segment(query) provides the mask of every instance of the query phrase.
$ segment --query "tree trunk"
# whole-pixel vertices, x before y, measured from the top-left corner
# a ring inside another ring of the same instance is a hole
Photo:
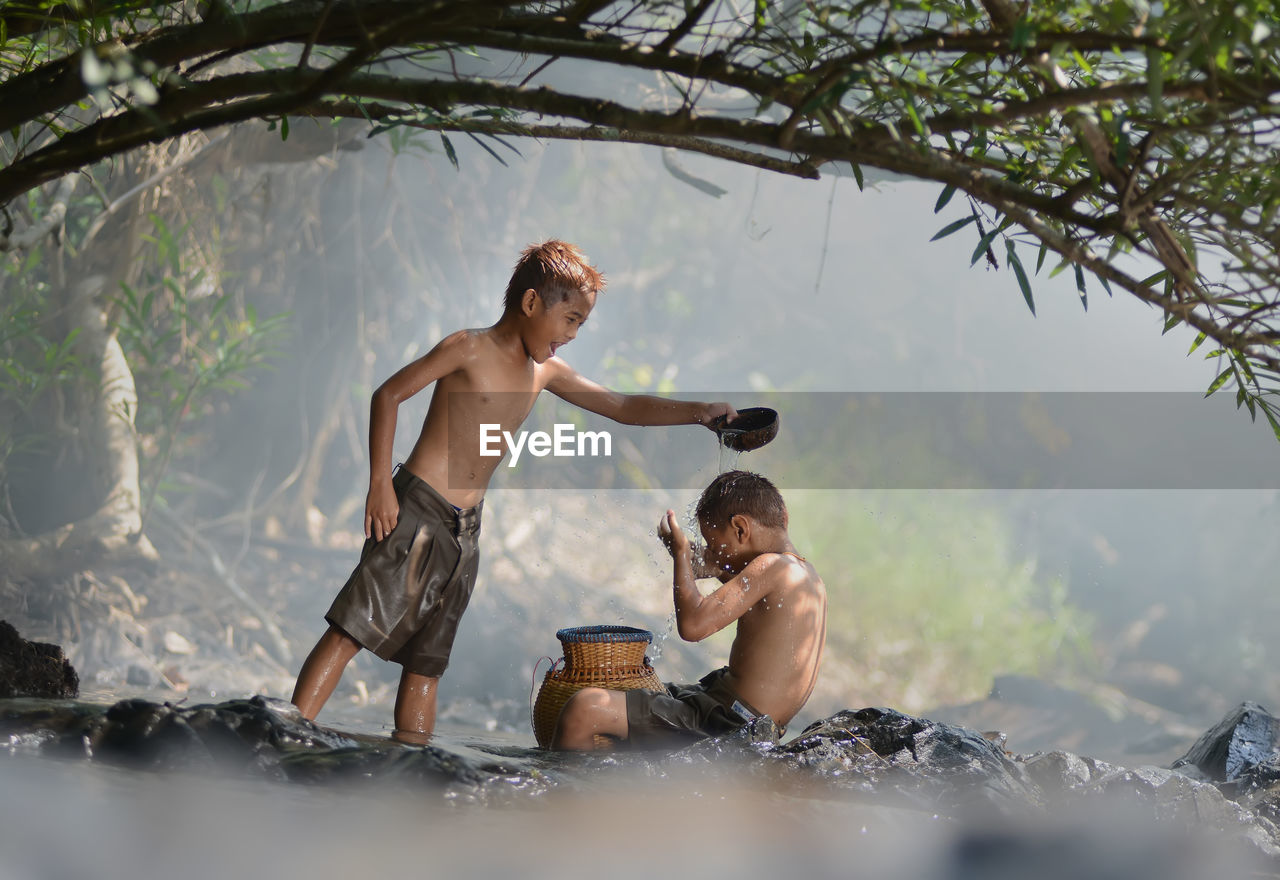
[[[97,299],[106,281],[99,275],[77,282],[69,297],[73,325],[81,329],[76,343],[81,362],[95,367],[100,379],[97,389],[88,396],[88,408],[79,423],[86,432],[95,483],[103,488],[101,505],[90,515],[29,538],[0,540],[0,557],[8,577],[49,577],[81,570],[104,561],[156,561],[156,551],[142,531],[139,469],[133,422],[138,404],[133,376],[114,331],[108,328],[105,314]]]

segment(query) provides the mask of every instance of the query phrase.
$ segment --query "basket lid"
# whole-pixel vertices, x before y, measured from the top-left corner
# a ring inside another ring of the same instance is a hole
[[[617,625],[595,625],[560,629],[556,633],[557,639],[564,643],[642,642],[651,642],[653,637],[650,631],[632,627]]]

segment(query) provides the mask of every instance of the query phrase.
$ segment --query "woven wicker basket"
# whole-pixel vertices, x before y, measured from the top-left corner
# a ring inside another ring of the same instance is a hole
[[[622,691],[641,689],[660,691],[665,689],[645,654],[646,647],[652,640],[652,634],[645,630],[622,626],[600,625],[560,629],[556,634],[563,647],[563,666],[558,662],[547,672],[533,708],[533,726],[537,743],[544,748],[549,747],[562,708],[572,694],[586,687],[596,687]],[[596,735],[596,745],[606,745],[612,741],[607,737]]]

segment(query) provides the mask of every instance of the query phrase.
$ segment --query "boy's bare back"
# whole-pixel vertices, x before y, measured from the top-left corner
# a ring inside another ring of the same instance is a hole
[[[754,592],[759,597],[737,621],[735,638],[730,652],[728,685],[748,703],[785,726],[807,701],[815,686],[825,640],[826,596],[825,586],[811,564],[789,553],[766,553],[757,557],[722,588],[740,589],[749,597]]]

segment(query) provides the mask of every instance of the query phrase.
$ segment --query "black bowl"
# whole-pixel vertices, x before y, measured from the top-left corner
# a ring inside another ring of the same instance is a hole
[[[739,410],[736,418],[731,422],[727,421],[725,416],[717,417],[713,422],[713,427],[725,447],[735,451],[751,451],[768,443],[776,436],[779,428],[778,414],[775,410],[764,407],[753,407]]]

